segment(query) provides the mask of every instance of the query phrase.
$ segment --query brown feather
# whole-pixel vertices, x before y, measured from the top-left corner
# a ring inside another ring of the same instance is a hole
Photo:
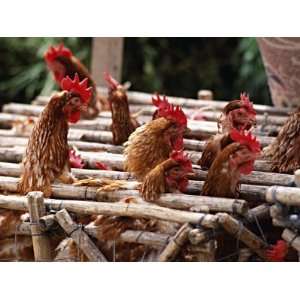
[[[132,118],[130,114],[129,108],[126,91],[120,86],[117,90],[110,91],[108,100],[110,104],[111,108],[112,116],[112,123],[113,143],[116,145],[121,145],[128,140],[128,138],[133,131],[140,126],[136,119]]]
[[[226,197],[233,198],[238,196],[239,192],[239,179],[240,175],[238,171],[234,171],[229,165],[229,159],[232,154],[240,148],[240,143],[232,143],[225,148],[216,158],[209,169],[207,177],[202,190],[201,195],[205,196]]]
[[[272,163],[272,172],[288,173],[292,173],[296,170],[300,168],[300,112],[297,112],[291,115],[285,124],[281,129],[276,139],[271,145],[264,149],[265,156],[270,156]]]
[[[232,138],[231,140],[229,133],[224,133],[226,134],[217,134],[209,139],[206,144],[201,157],[198,163],[200,165],[203,170],[208,170],[217,156],[225,147],[231,143],[232,143]]]
[[[170,141],[171,137],[169,133],[169,130],[172,125],[172,122],[164,118],[158,118],[136,129],[130,136],[128,140],[125,144],[124,154],[125,158],[124,166],[126,170],[133,173],[141,182],[148,172],[160,163],[168,159],[172,149]]]
[[[66,92],[62,92],[54,95],[42,112],[31,133],[22,163],[21,179],[18,186],[18,189],[21,194],[26,194],[31,191],[42,191],[48,198],[51,194],[51,183],[65,171],[70,171],[69,164],[69,153],[67,140],[68,130],[68,123],[63,113],[62,109],[66,102],[67,101]]]

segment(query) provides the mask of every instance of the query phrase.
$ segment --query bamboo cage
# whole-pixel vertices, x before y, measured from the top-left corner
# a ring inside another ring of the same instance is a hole
[[[149,203],[143,200],[139,192],[140,184],[130,173],[123,171],[123,146],[112,145],[111,116],[110,111],[102,111],[95,120],[82,120],[70,126],[68,141],[70,147],[75,147],[85,163],[84,169],[72,169],[72,173],[77,179],[118,180],[122,183],[118,189],[112,190],[91,186],[71,185],[53,182],[51,198],[45,198],[41,192],[33,192],[24,197],[17,194],[17,186],[21,170],[20,165],[30,133],[30,125],[23,127],[28,120],[35,121],[49,100],[49,96],[39,96],[29,104],[10,103],[4,106],[0,115],[0,212],[13,213],[21,216],[18,223],[10,228],[10,234],[2,229],[0,216],[0,261],[2,242],[10,238],[15,252],[7,260],[16,261],[23,250],[24,239],[31,254],[27,260],[44,261],[167,261],[267,261],[266,251],[277,240],[283,238],[290,246],[292,254],[290,260],[298,260],[300,219],[297,209],[300,205],[299,173],[295,175],[272,173],[268,160],[258,159],[255,163],[255,170],[249,175],[241,177],[241,190],[240,199],[233,199],[199,196],[207,175],[197,164],[203,150],[207,138],[217,133],[217,120],[222,109],[227,102],[223,101],[205,100],[211,98],[211,93],[208,98],[199,96],[202,100],[168,97],[171,103],[181,105],[189,118],[197,109],[204,108],[202,113],[206,121],[188,120],[189,133],[184,137],[184,148],[193,162],[193,171],[185,194],[173,193],[162,194],[156,203]],[[261,105],[255,105],[258,115],[256,133],[263,147],[269,145],[275,138],[269,135],[270,130],[277,132],[287,119],[290,112],[288,110]],[[107,240],[101,235],[102,227],[95,221],[87,224],[84,220],[98,217],[103,218],[116,218],[120,223],[137,220],[148,224],[154,222],[162,227],[139,229],[125,228],[115,239]],[[138,112],[138,121],[142,124],[150,121],[154,109],[151,104],[151,94],[129,91],[128,96],[131,113]],[[126,245],[126,249],[141,254],[133,259],[124,256],[120,245]],[[110,170],[97,170],[97,161],[106,164]],[[98,93],[106,95],[107,89],[98,87]]]

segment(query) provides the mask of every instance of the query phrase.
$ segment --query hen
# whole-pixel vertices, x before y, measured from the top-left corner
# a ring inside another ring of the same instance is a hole
[[[69,150],[67,141],[68,129],[69,129],[68,122],[75,123],[80,119],[81,110],[88,105],[92,92],[91,88],[87,88],[88,78],[80,82],[77,73],[73,81],[68,77],[64,78],[61,82],[62,91],[52,96],[49,102],[42,112],[31,133],[22,163],[22,167],[21,178],[18,187],[19,193],[24,194],[29,192],[38,190],[43,192],[47,198],[51,195],[51,183],[57,178],[66,183],[73,183],[73,178],[70,173],[69,158]]]
[[[208,172],[206,180],[203,187],[201,195],[207,196],[224,197],[234,198],[239,196],[239,190],[240,186],[239,182],[241,174],[250,174],[253,169],[255,159],[260,155],[260,145],[256,138],[251,135],[251,133],[240,132],[236,129],[232,129],[230,132],[230,138],[234,141],[227,146],[217,155]]]
[[[232,128],[236,128],[238,130],[250,130],[256,123],[256,112],[251,101],[250,102],[249,96],[242,92],[239,100],[233,100],[228,103],[224,108],[218,120],[218,128],[222,133],[229,132]]]
[[[292,173],[296,170],[300,168],[300,110],[291,115],[285,124],[281,129],[278,135],[273,143],[267,147],[264,148],[264,154],[266,157],[270,157],[272,165],[271,167],[273,172],[288,173]]]
[[[228,145],[232,142],[231,138],[229,133],[232,128],[239,130],[250,130],[256,122],[256,112],[253,107],[253,104],[250,102],[249,97],[244,94],[240,95],[241,100],[234,100],[228,103],[224,108],[218,120],[218,128],[220,132],[214,136],[209,139],[206,144],[201,157],[198,163],[204,171],[205,170],[209,169],[217,155]]]
[[[141,189],[141,193],[143,197],[146,201],[154,201],[158,199],[161,193],[181,191],[181,192],[185,192],[188,182],[187,177],[188,173],[192,172],[192,166],[191,162],[188,157],[184,155],[182,150],[174,150],[169,159],[166,160],[158,165],[146,175],[143,183]]]
[[[112,115],[112,125],[113,143],[116,145],[121,145],[128,140],[128,138],[133,131],[140,126],[136,119],[131,117],[129,109],[128,101],[126,91],[121,84],[120,84],[113,78],[112,78],[110,74],[106,73],[105,72],[104,76],[109,88],[109,93],[108,100],[110,107]]]
[[[87,78],[89,87],[90,85],[92,92],[91,99],[89,103],[88,108],[85,112],[82,113],[82,117],[88,119],[95,118],[99,113],[101,109],[101,101],[104,106],[106,101],[97,95],[96,85],[87,69],[81,62],[78,58],[74,56],[70,49],[66,48],[63,44],[61,44],[55,47],[51,45],[44,55],[44,59],[48,67],[52,72],[55,80],[59,86],[63,78],[67,76],[73,78],[76,73],[78,74],[80,80]]]
[[[143,180],[147,173],[159,164],[168,159],[174,147],[174,145],[180,143],[182,149],[183,141],[183,133],[187,125],[187,119],[181,108],[177,106],[170,105],[167,110],[161,112],[160,117],[136,129],[130,136],[128,140],[125,144],[124,154],[125,158],[124,166],[127,171],[131,172],[141,181]]]

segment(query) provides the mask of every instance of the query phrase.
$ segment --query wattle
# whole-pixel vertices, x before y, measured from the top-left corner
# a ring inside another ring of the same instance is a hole
[[[76,111],[78,112],[75,112],[69,115],[68,120],[70,123],[77,123],[80,119],[80,111]]]

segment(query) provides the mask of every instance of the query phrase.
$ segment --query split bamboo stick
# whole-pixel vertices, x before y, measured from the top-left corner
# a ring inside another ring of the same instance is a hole
[[[121,171],[124,170],[123,163],[124,165],[124,156],[120,154],[103,152],[89,152],[81,151],[77,153],[79,153],[86,164],[86,167],[90,169],[97,169],[97,163],[100,162],[105,164],[112,169]],[[266,172],[259,171],[255,171],[249,175],[241,176],[241,183],[260,185],[271,185],[292,186],[294,178],[292,175]],[[25,147],[19,147],[9,148],[0,147],[0,161],[5,162],[17,163],[21,162],[25,151]],[[196,173],[191,179],[205,180],[207,175],[207,171],[202,171],[198,165],[194,165],[192,170]],[[260,161],[256,161],[255,166],[254,164],[255,170],[259,168]]]
[[[237,221],[236,219],[225,213],[220,213],[218,214],[219,220],[219,222],[223,227],[226,231],[235,237],[239,240],[240,240],[254,252],[261,257],[261,258],[266,259],[265,253],[265,249],[266,249],[268,245],[262,240],[249,230],[246,228],[244,226],[241,222]]]
[[[171,238],[169,243],[168,244],[159,256],[158,261],[160,262],[173,261],[176,257],[178,253],[184,245],[188,240],[189,231],[193,228],[188,224],[187,223],[183,225],[182,226],[175,235],[175,236]]]
[[[157,219],[173,222],[183,223],[200,224],[204,227],[213,228],[218,227],[217,216],[209,214],[181,211],[154,205],[146,205],[130,203],[103,203],[87,201],[62,200],[50,199],[45,199],[45,203],[48,208],[56,210],[65,208],[67,211],[85,215],[92,215],[97,214],[113,216],[124,216],[136,218]],[[17,196],[6,196],[0,195],[0,207],[2,208],[27,211],[27,203],[25,197]]]
[[[80,230],[81,227],[74,222],[69,214],[66,209],[62,209],[56,213],[56,219],[59,224],[69,236],[73,239],[77,246],[85,255],[90,261],[97,262],[106,262],[107,260],[105,257],[92,241],[86,233],[82,230]]]
[[[274,202],[278,201],[283,204],[290,206],[300,206],[300,189],[298,188],[292,187],[273,186],[269,188],[268,188],[266,192],[266,200],[271,203],[276,203]]]
[[[174,97],[170,96],[167,96],[170,103],[176,105],[180,105],[183,107],[195,109],[196,108],[206,107],[209,106],[217,110],[222,110],[229,101],[224,101],[214,100],[216,101],[205,100],[199,101],[195,99]],[[147,105],[152,105],[152,98],[153,94],[139,92],[133,91],[128,91],[127,93],[129,104]],[[290,113],[290,109],[284,108],[278,108],[265,105],[255,104],[254,107],[256,109],[257,113],[262,114],[266,112],[270,114],[281,116],[285,116]],[[49,96],[39,96],[34,100],[34,104],[45,105],[49,100]],[[100,94],[107,94],[107,89],[102,87],[98,87],[97,89]]]
[[[29,215],[30,213],[30,224],[32,239],[34,253],[35,261],[51,261],[51,255],[50,240],[42,229],[39,223],[39,219],[43,216],[45,216],[46,212],[44,201],[43,194],[42,192],[30,192],[27,196]]]
[[[210,121],[203,121],[188,120],[187,126],[192,130],[186,137],[198,138],[202,139],[209,136],[217,133],[218,131],[216,122],[218,115]],[[5,121],[5,126],[7,126],[8,121],[8,113],[12,113],[20,115],[33,116],[37,117],[42,111],[43,107],[38,106],[34,106],[26,104],[13,103],[9,103],[3,107],[3,111],[5,114],[3,122],[1,122],[1,113],[0,116],[0,127]],[[71,124],[70,126],[72,130],[87,131],[87,130],[98,131],[98,135],[100,135],[100,132],[110,131],[112,122],[110,118],[98,118],[94,120],[81,120],[75,124]],[[150,121],[152,116],[139,116],[138,120],[142,124]],[[268,141],[272,140],[272,138],[264,136],[260,136],[260,140],[263,145],[268,145]],[[155,112],[155,107],[151,107],[151,113]],[[14,116],[10,122],[11,123],[16,120]],[[145,112],[145,107],[140,108]],[[259,135],[259,131],[256,133]]]
[[[257,218],[257,220],[263,219],[270,218],[270,205],[265,203],[262,204],[257,206],[251,209],[249,209],[246,215],[246,218],[248,222],[255,222]]]
[[[282,238],[296,250],[299,252],[300,250],[300,236],[296,233],[289,229],[285,229],[282,234]]]
[[[122,199],[126,197],[139,197],[139,190],[122,190],[110,192],[97,192],[97,188],[93,187],[68,185],[66,184],[52,184],[52,196],[61,199],[77,199],[82,200],[89,199],[101,201],[107,201],[114,202]],[[242,184],[241,187],[241,193],[240,198],[250,201],[254,199],[257,201],[264,201],[267,187],[263,186],[246,185]],[[243,214],[245,208],[242,202],[228,202],[228,204],[221,200],[212,201],[211,205],[207,204],[208,203],[203,196],[193,196],[197,199],[205,199],[203,200],[209,208],[216,211],[218,209],[230,210],[230,212],[240,212]],[[0,177],[0,190],[10,193],[16,193],[18,180],[17,178],[7,177]],[[204,183],[195,181],[190,181],[187,189],[187,193],[199,195]],[[170,205],[186,207],[188,205],[183,203],[188,201],[186,194],[178,194],[178,199],[170,201]],[[161,196],[162,200],[166,203],[169,195],[165,194]],[[189,202],[193,207],[199,209],[199,205],[195,205],[195,202]],[[182,204],[179,204],[181,200],[182,198]]]

